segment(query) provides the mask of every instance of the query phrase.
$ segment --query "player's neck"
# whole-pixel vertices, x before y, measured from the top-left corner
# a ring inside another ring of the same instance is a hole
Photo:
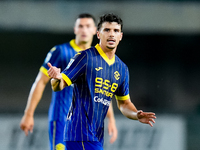
[[[114,57],[116,49],[111,51],[105,52],[104,52],[110,60]]]
[[[75,40],[76,45],[79,47],[83,50],[85,50],[91,47],[91,45],[92,41],[84,42],[80,42],[82,41]]]
[[[102,44],[99,44],[101,48],[108,58],[109,59],[111,60],[114,56],[116,51],[117,47],[113,49],[110,49],[101,45]]]

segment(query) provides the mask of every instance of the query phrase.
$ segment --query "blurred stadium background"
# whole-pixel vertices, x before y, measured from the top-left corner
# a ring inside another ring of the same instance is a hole
[[[97,18],[104,13],[111,12],[118,14],[124,20],[124,34],[123,39],[118,47],[117,54],[129,67],[130,75],[130,93],[132,101],[138,109],[156,112],[157,116],[156,124],[153,128],[142,126],[138,123],[124,118],[117,108],[115,101],[113,101],[114,108],[119,134],[118,140],[112,145],[108,143],[109,138],[105,132],[105,150],[195,150],[199,149],[200,129],[200,68],[200,1],[196,0],[98,0],[48,1],[30,0],[22,1],[0,0],[0,67],[1,69],[0,78],[0,144],[2,149],[7,150],[48,150],[47,116],[51,95],[51,91],[50,84],[46,89],[42,99],[36,111],[35,118],[36,118],[34,132],[27,139],[19,128],[19,124],[27,101],[28,94],[32,84],[47,53],[54,45],[66,42],[74,38],[73,29],[74,22],[78,14],[85,12],[91,13]],[[98,41],[95,36],[93,44],[94,46]]]

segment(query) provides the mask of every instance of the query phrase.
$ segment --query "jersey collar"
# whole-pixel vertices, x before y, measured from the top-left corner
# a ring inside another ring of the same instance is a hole
[[[101,48],[99,44],[98,43],[95,47],[101,56],[108,64],[109,65],[110,65],[114,64],[115,60],[115,54],[114,57],[111,59],[110,60]]]
[[[75,39],[74,39],[70,41],[70,44],[73,49],[77,52],[82,51],[82,49],[75,43]]]

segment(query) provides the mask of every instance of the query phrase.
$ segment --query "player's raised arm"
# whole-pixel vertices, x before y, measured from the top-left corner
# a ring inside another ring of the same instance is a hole
[[[60,68],[58,68],[54,66],[51,65],[51,63],[48,63],[49,69],[47,73],[48,73],[49,77],[53,78],[51,80],[51,84],[53,91],[59,91],[63,89],[67,86],[66,82],[62,79],[62,76],[60,72],[61,72]]]
[[[130,100],[131,99],[126,99],[128,100],[117,100],[118,108],[119,108],[123,115],[130,119],[137,120],[138,120],[142,123],[149,124],[151,126],[153,126],[152,122],[153,123],[155,123],[154,119],[156,119],[155,113],[149,112],[138,111],[134,105]]]

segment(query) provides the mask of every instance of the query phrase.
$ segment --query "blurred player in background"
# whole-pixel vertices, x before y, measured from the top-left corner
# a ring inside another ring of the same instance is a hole
[[[63,89],[67,86],[74,85],[74,96],[72,102],[72,106],[68,114],[65,129],[65,134],[64,138],[66,142],[67,150],[103,150],[104,124],[104,119],[114,94],[115,96],[120,110],[124,116],[134,120],[138,120],[142,123],[146,123],[153,127],[152,123],[155,123],[154,119],[156,118],[154,113],[150,113],[141,111],[138,111],[130,99],[129,94],[129,72],[127,67],[115,54],[118,45],[122,38],[122,28],[123,24],[121,18],[113,14],[105,14],[100,18],[100,22],[98,23],[97,36],[100,41],[97,45],[79,53],[74,57],[63,72],[61,74],[59,68],[52,66],[49,62],[48,65],[50,68],[48,71],[48,75],[53,78],[51,81],[52,88],[55,92]]]
[[[76,53],[86,49],[90,48],[92,43],[93,37],[96,33],[95,19],[92,15],[88,14],[80,14],[77,19],[74,27],[75,39],[70,41],[69,43],[66,43],[53,47],[47,55],[45,60],[34,82],[30,91],[26,107],[20,124],[20,128],[24,131],[27,136],[29,132],[33,132],[34,122],[34,113],[37,106],[42,97],[43,92],[46,86],[50,79],[46,71],[50,68],[47,65],[48,62],[62,70],[64,70],[67,65],[70,61],[70,60]],[[57,92],[52,92],[52,99],[49,110],[49,118],[48,116],[49,124],[49,129],[50,149],[53,150],[57,149],[61,150],[65,149],[65,144],[63,141],[64,130],[64,126],[66,119],[68,111],[70,107],[73,95],[73,85],[68,87],[67,87],[61,91]],[[112,135],[110,142],[112,143],[116,140],[117,136],[117,132],[112,106],[111,106],[107,115],[108,119],[108,129],[109,135]]]

